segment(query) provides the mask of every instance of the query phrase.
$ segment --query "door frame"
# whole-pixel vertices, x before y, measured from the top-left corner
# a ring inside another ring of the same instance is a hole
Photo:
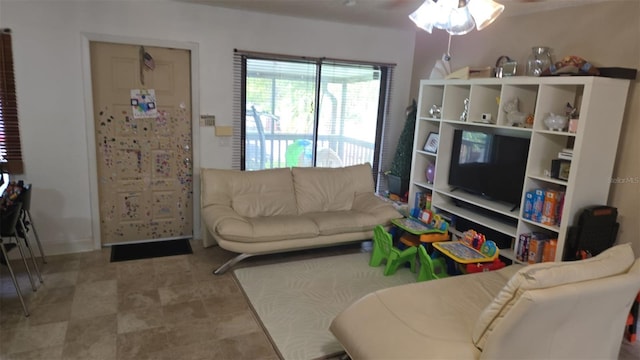
[[[96,148],[95,133],[95,125],[92,86],[90,42],[106,42],[127,45],[135,45],[182,49],[190,51],[191,83],[191,114],[192,136],[192,178],[193,240],[200,234],[200,129],[199,122],[200,114],[199,75],[199,45],[194,42],[162,40],[127,36],[118,36],[94,33],[81,33],[82,41],[82,65],[86,135],[88,155],[91,220],[91,225],[94,248],[96,250],[102,247],[101,238]]]

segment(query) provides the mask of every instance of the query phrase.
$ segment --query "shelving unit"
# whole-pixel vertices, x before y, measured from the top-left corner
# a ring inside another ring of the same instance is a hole
[[[578,76],[574,77],[517,77],[498,79],[494,78],[463,80],[421,80],[420,86],[409,195],[409,204],[413,204],[416,192],[430,192],[432,196],[432,209],[445,214],[463,218],[513,238],[511,248],[501,249],[501,254],[515,261],[515,250],[518,245],[518,234],[541,231],[558,240],[555,261],[561,261],[568,229],[582,209],[588,206],[607,203],[616,152],[629,86],[629,80]],[[456,129],[473,130],[530,138],[530,144],[521,200],[519,208],[459,190],[452,191],[448,179],[454,133]],[[523,218],[524,193],[540,188],[564,191],[564,202],[560,224],[547,225]],[[564,114],[567,102],[578,109],[579,119],[576,133],[548,130],[543,121],[550,113]],[[551,162],[568,143],[573,144],[573,156],[568,181],[549,177]],[[519,111],[533,115],[533,124],[528,127],[515,127],[509,121],[502,106],[515,98],[519,99]],[[436,154],[422,151],[427,138],[431,132],[439,133],[439,146]],[[435,165],[434,183],[428,183],[425,172],[430,162]],[[441,116],[436,118],[429,114],[433,104],[441,108]],[[466,119],[462,116],[465,99],[469,99]],[[491,114],[490,122],[483,118],[483,114]]]

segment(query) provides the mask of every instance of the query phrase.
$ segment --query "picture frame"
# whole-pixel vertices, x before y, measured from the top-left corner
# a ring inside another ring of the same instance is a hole
[[[423,147],[423,151],[431,153],[436,154],[438,149],[439,139],[439,133],[434,132],[430,132]]]

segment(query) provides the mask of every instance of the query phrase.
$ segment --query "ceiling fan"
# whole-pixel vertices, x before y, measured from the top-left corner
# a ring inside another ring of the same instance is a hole
[[[411,5],[417,5],[421,4],[426,0],[385,0],[383,6],[389,8],[393,9],[394,8],[403,7]],[[549,1],[547,0],[503,0],[498,2],[511,3],[531,3]],[[357,0],[345,0],[345,5],[348,3],[354,6],[357,2]],[[432,1],[436,2],[439,0],[434,0]],[[468,0],[460,0],[465,2]]]

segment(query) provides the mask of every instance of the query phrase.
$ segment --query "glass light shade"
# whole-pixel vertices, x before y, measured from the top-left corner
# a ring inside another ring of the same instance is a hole
[[[436,3],[430,0],[426,0],[419,8],[409,15],[409,18],[420,28],[432,34],[432,29],[435,21],[434,16],[435,11],[436,13]]]
[[[425,0],[423,4],[408,17],[419,27],[430,33],[431,33],[434,27],[448,31],[451,35],[462,35],[472,31],[474,27],[481,30],[492,23],[504,10],[504,5],[497,3],[492,0]]]
[[[449,25],[447,29],[448,32],[453,35],[463,35],[473,30],[475,26],[475,22],[471,15],[467,6],[464,7],[453,9],[450,14],[449,19]]]
[[[475,21],[477,30],[479,31],[486,27],[495,21],[500,14],[504,11],[504,5],[495,2],[491,0],[469,0],[467,6],[469,10]]]
[[[423,4],[411,14],[408,17],[419,27],[430,33],[432,32],[433,27],[446,30],[449,25],[449,14],[452,8],[451,0],[441,0],[436,3],[432,0],[425,0]]]

